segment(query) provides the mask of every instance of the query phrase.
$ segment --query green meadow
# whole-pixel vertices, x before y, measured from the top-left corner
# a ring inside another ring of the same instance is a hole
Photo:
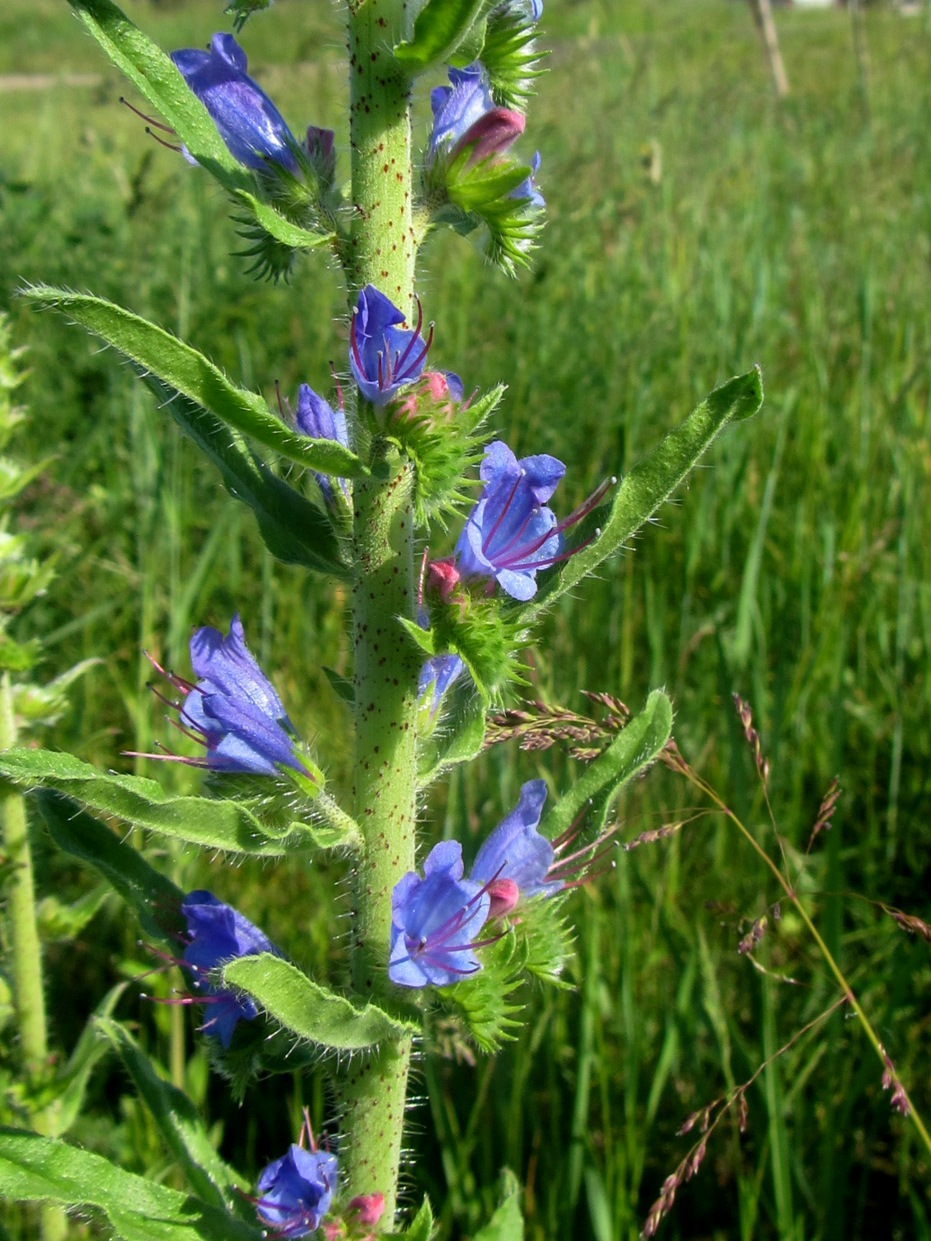
[[[777,101],[748,5],[726,0],[547,0],[540,38],[548,53],[523,144],[540,150],[548,221],[533,268],[514,281],[481,268],[472,239],[439,233],[428,243],[419,293],[436,330],[433,362],[461,373],[467,390],[509,383],[494,426],[520,455],[551,452],[569,463],[559,508],[566,513],[608,475],[622,475],[718,383],[760,364],[767,398],[759,416],[731,428],[653,524],[551,616],[527,655],[526,698],[601,718],[583,691],[610,693],[639,710],[652,687],[671,693],[679,750],[771,856],[782,859],[925,1121],[931,1120],[931,943],[894,921],[890,909],[931,921],[931,422],[931,7],[909,18],[879,4],[864,9],[859,53],[850,11],[776,10],[791,95]],[[185,675],[190,629],[242,614],[251,645],[336,786],[348,779],[348,715],[322,668],[347,673],[349,654],[340,592],[269,558],[253,524],[122,361],[54,314],[38,314],[14,294],[30,281],[93,290],[179,333],[271,403],[306,382],[325,392],[345,360],[344,295],[326,258],[308,255],[290,286],[256,283],[218,186],[145,133],[145,123],[118,102],[125,87],[60,0],[5,0],[0,13],[0,299],[32,372],[20,395],[30,414],[13,450],[48,466],[17,502],[15,521],[57,565],[57,579],[17,624],[44,641],[48,677],[95,656],[47,741],[97,764],[196,787],[197,772],[135,756],[173,741],[144,651]],[[528,1241],[631,1241],[701,1131],[676,1134],[687,1118],[721,1099],[740,1098],[710,1133],[701,1168],[680,1186],[661,1238],[808,1241],[931,1237],[930,1160],[909,1120],[891,1110],[879,1060],[848,1010],[810,935],[736,826],[684,778],[658,765],[617,804],[620,842],[669,826],[662,838],[624,851],[575,897],[576,954],[563,991],[526,988],[529,1022],[519,1041],[487,1060],[439,1029],[447,1055],[420,1063],[407,1141],[406,1200],[430,1195],[448,1238],[468,1238],[492,1212],[502,1168],[521,1180]],[[247,1184],[295,1135],[305,1103],[320,1126],[329,1114],[326,1060],[308,1097],[297,1076],[257,1084],[238,1107],[214,1076],[185,1012],[139,998],[173,985],[161,974],[129,986],[116,1011],[212,1119],[216,1141]],[[155,841],[139,845],[184,887],[209,887],[291,948],[318,978],[339,977],[348,890],[338,862],[276,867],[198,858]],[[280,0],[243,32],[251,70],[291,123],[342,127],[341,16],[334,4]],[[50,935],[46,954],[53,1043],[67,1055],[92,1008],[115,981],[142,977],[153,965],[117,900],[109,897],[72,942]],[[583,765],[557,746],[542,755],[507,741],[434,792],[423,813],[433,832],[475,842],[513,805],[522,782],[544,774],[565,788]],[[70,1140],[180,1186],[154,1124],[116,1067],[102,1061]],[[203,45],[225,20],[207,0],[133,0],[126,11],[166,48]],[[73,902],[97,881],[36,838],[41,892]],[[765,796],[732,693],[749,703],[770,771]],[[0,1204],[0,1239],[29,1239],[29,1215]],[[833,777],[842,789],[829,829],[810,836]],[[74,1217],[74,1239],[106,1236],[90,1218]],[[749,955],[737,946],[764,915],[766,932]]]

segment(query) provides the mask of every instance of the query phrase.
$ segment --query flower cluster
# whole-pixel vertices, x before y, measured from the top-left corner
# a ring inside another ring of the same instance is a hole
[[[482,968],[475,951],[499,938],[477,939],[487,921],[509,914],[522,899],[552,895],[564,886],[560,879],[548,877],[554,861],[554,846],[537,831],[547,791],[544,781],[536,780],[523,785],[517,806],[482,845],[468,878],[463,877],[462,845],[451,839],[433,847],[424,864],[424,877],[409,871],[393,889],[392,920],[388,973],[393,982],[404,987],[446,986],[464,979]]]

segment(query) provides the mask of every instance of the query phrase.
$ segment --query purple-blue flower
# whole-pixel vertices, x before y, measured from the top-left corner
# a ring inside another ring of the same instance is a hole
[[[540,152],[536,152],[531,163],[531,171],[529,176],[507,196],[511,198],[529,200],[529,205],[536,209],[541,209],[545,207],[545,201],[542,195],[535,185],[535,178],[541,162]]]
[[[181,903],[181,912],[187,923],[187,941],[181,964],[191,972],[197,1000],[209,1006],[210,1015],[201,1028],[207,1034],[218,1037],[225,1048],[229,1046],[237,1021],[254,1019],[258,1011],[253,1001],[247,996],[215,986],[208,979],[209,972],[232,959],[264,953],[280,954],[274,944],[244,916],[208,891],[198,890],[188,894]]]
[[[528,899],[538,895],[548,896],[562,889],[564,885],[560,879],[548,880],[547,876],[554,864],[555,851],[552,843],[537,830],[547,795],[545,780],[538,779],[523,784],[517,805],[483,843],[475,860],[469,878],[487,888],[492,900],[491,916],[498,916],[509,911],[521,897]]]
[[[487,446],[479,474],[485,486],[464,527],[456,546],[458,568],[462,578],[473,576],[493,578],[509,596],[522,602],[531,599],[537,590],[536,573],[579,551],[590,539],[565,552],[562,532],[576,524],[598,505],[615,479],[605,480],[576,510],[559,522],[547,503],[565,472],[564,463],[546,453],[517,459],[506,444],[498,440]]]
[[[462,846],[455,841],[444,841],[434,847],[425,861],[423,879],[415,872],[408,872],[395,886],[392,897],[392,921],[388,975],[396,985],[418,988],[428,985],[445,986],[459,981],[482,968],[474,950],[485,942],[476,939],[488,916],[491,899],[481,884],[463,878]]]
[[[422,704],[429,704],[427,713],[430,721],[436,717],[445,695],[454,683],[465,670],[465,664],[459,655],[451,653],[437,655],[428,659],[421,668],[418,687],[418,694]]]
[[[342,406],[336,410],[307,384],[301,384],[298,389],[297,402],[294,418],[297,429],[308,437],[333,440],[348,448],[349,440],[346,416]],[[315,476],[325,500],[329,505],[334,499],[333,485],[329,476],[315,471]],[[343,494],[349,499],[349,483],[344,479],[337,479]]]
[[[377,407],[384,406],[400,388],[420,378],[433,336],[432,326],[425,339],[421,334],[423,315],[418,302],[418,321],[415,330],[401,328],[406,317],[387,297],[371,284],[360,290],[350,329],[350,364],[354,378],[363,396]]]
[[[505,151],[524,131],[525,119],[521,113],[495,106],[485,70],[478,61],[462,70],[452,68],[448,70],[451,86],[437,87],[430,92],[434,120],[427,151],[428,162],[433,162],[440,154],[453,156],[468,148],[470,165]]]
[[[225,33],[216,33],[211,40],[210,50],[182,49],[171,53],[172,60],[183,76],[188,86],[206,107],[228,149],[239,162],[252,169],[262,170],[270,160],[293,173],[299,168],[295,152],[298,145],[287,124],[268,96],[246,73],[247,61],[246,55],[233,36]]]
[[[215,628],[203,627],[194,632],[190,644],[191,663],[198,682],[194,685],[173,676],[168,679],[186,695],[179,714],[182,725],[202,739],[207,748],[206,765],[216,771],[275,775],[283,765],[313,778],[312,774],[296,755],[292,728],[279,697],[245,644],[243,628],[238,614],[232,618],[229,633],[225,636]]]
[[[262,1172],[258,1181],[258,1196],[255,1200],[261,1222],[269,1226],[278,1238],[301,1238],[315,1232],[329,1210],[337,1179],[338,1167],[336,1157],[328,1152],[305,1149],[294,1142],[285,1155],[269,1164]]]
[[[462,576],[484,576],[494,578],[508,595],[523,602],[536,593],[536,572],[560,559],[563,541],[555,514],[546,504],[565,472],[565,465],[554,457],[544,454],[517,459],[505,443],[496,440],[487,447],[479,474],[485,486],[457,542],[458,564]]]

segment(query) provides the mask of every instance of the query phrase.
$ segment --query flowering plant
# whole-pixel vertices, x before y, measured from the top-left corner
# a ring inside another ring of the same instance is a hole
[[[387,1233],[425,1241],[434,1231],[429,1199],[406,1221],[398,1209],[398,1188],[412,1049],[439,1014],[484,1052],[513,1036],[519,1008],[513,1001],[527,976],[556,981],[572,946],[564,911],[572,886],[593,873],[617,793],[664,750],[671,728],[671,703],[658,689],[569,786],[533,779],[467,869],[462,843],[431,840],[419,813],[428,784],[479,755],[496,709],[523,678],[519,660],[545,610],[624,548],[727,425],[754,414],[762,399],[755,370],[721,385],[621,482],[609,479],[561,520],[549,505],[566,466],[507,439],[503,386],[479,395],[453,371],[425,370],[435,340],[418,298],[420,246],[431,228],[481,229],[488,257],[508,274],[529,263],[542,226],[544,199],[535,184],[539,155],[525,162],[512,153],[526,130],[541,4],[384,0],[347,5],[350,99],[348,135],[310,126],[302,143],[247,69],[246,53],[231,33],[214,34],[208,51],[159,49],[109,0],[70,0],[81,19],[174,135],[187,157],[224,187],[259,274],[291,277],[309,252],[322,247],[340,267],[347,290],[347,347],[338,370],[352,378],[335,405],[301,384],[294,411],[234,382],[191,344],[110,301],[62,289],[33,288],[28,295],[90,329],[132,361],[182,429],[208,456],[231,494],[251,509],[272,556],[337,584],[347,604],[353,663],[347,685],[355,769],[351,791],[332,790],[249,648],[238,615],[227,631],[201,627],[191,642],[192,680],[168,672],[181,729],[202,751],[179,760],[207,771],[204,795],[169,795],[153,780],[96,770],[73,756],[14,749],[0,759],[6,779],[46,791],[45,810],[62,845],[98,869],[131,906],[149,935],[185,945],[181,962],[190,976],[215,1065],[239,1086],[244,1076],[324,1066],[338,1101],[338,1129],[322,1148],[296,1143],[266,1166],[249,1196],[213,1150],[202,1124],[150,1067],[128,1030],[113,1022],[107,1033],[150,1102],[190,1183],[188,1194],[125,1172],[96,1155],[38,1137],[26,1157],[19,1139],[0,1139],[0,1156],[66,1160],[76,1179],[55,1182],[60,1200],[93,1202],[122,1237],[141,1238],[367,1237]],[[115,820],[203,849],[213,858],[248,854],[272,859],[330,849],[352,859],[350,966],[337,984],[324,987],[280,950],[244,915],[203,890],[185,895],[107,824]],[[295,1051],[278,1064],[253,1035],[258,1014]],[[415,150],[412,101],[431,89],[432,123]],[[236,29],[265,0],[236,0]],[[346,191],[336,181],[341,148],[350,153]],[[279,465],[302,467],[317,480],[306,495],[297,469],[276,472]],[[91,1197],[69,1197],[81,1177],[94,1186]],[[33,1193],[26,1174],[9,1192]]]

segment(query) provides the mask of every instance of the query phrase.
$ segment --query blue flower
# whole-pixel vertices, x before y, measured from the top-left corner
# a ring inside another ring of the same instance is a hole
[[[209,52],[197,49],[182,49],[172,53],[171,58],[192,91],[206,107],[228,149],[239,162],[252,169],[261,170],[271,161],[294,173],[298,169],[296,154],[298,144],[280,113],[265,93],[246,73],[247,57],[232,35],[218,32],[212,38]]]
[[[258,1182],[258,1196],[255,1200],[261,1222],[271,1227],[278,1238],[301,1238],[315,1232],[330,1208],[333,1192],[337,1182],[338,1165],[335,1155],[317,1150],[307,1150],[294,1142],[285,1155],[269,1164],[261,1173]]]
[[[490,916],[494,917],[510,911],[521,897],[527,899],[540,895],[547,896],[562,889],[564,885],[560,879],[548,880],[547,876],[554,864],[555,851],[552,843],[537,830],[547,794],[545,781],[538,779],[524,784],[516,807],[487,838],[481,847],[473,865],[469,878],[487,888],[492,902]]]
[[[392,897],[392,921],[388,975],[396,985],[419,988],[428,985],[445,986],[456,982],[482,968],[474,950],[484,945],[475,938],[489,915],[490,897],[480,884],[463,878],[462,846],[455,841],[444,841],[434,847],[424,863],[424,879],[415,872],[408,872],[395,886]]]
[[[463,70],[449,68],[450,86],[434,88],[430,95],[434,119],[427,152],[428,163],[433,163],[441,154],[452,158],[468,148],[468,166],[507,150],[524,131],[525,119],[521,113],[495,105],[484,68],[477,61]]]
[[[350,332],[350,364],[356,382],[364,397],[377,407],[383,407],[400,388],[420,378],[433,336],[432,326],[425,339],[421,333],[423,314],[418,302],[418,322],[414,331],[400,327],[405,321],[405,316],[388,298],[372,285],[367,285],[360,292],[352,320]]]
[[[446,693],[465,670],[465,664],[459,655],[452,653],[436,655],[428,659],[421,668],[418,687],[418,693],[421,703],[427,706],[427,718],[432,721],[436,716]]]
[[[349,440],[346,416],[341,404],[339,409],[333,409],[328,402],[306,384],[301,384],[298,389],[297,404],[294,416],[297,430],[311,438],[334,440],[345,447],[349,448]],[[325,500],[330,505],[334,499],[333,487],[329,476],[315,471],[315,476]],[[345,498],[349,498],[349,485],[346,479],[337,479]]]
[[[247,996],[213,986],[207,976],[210,971],[232,959],[264,953],[280,955],[279,951],[265,935],[240,913],[207,891],[197,890],[188,894],[181,903],[181,912],[187,922],[187,941],[181,964],[191,972],[198,1001],[209,1005],[211,1015],[201,1028],[209,1035],[218,1037],[224,1048],[229,1047],[234,1028],[239,1020],[253,1020],[258,1011],[253,1001]]]
[[[458,568],[462,577],[479,576],[493,578],[509,596],[520,601],[530,600],[537,591],[536,573],[572,555],[590,542],[594,535],[566,551],[562,532],[576,524],[599,504],[616,479],[606,479],[576,510],[559,522],[547,503],[565,472],[565,464],[551,456],[543,454],[517,459],[507,445],[497,440],[488,446],[479,473],[485,486],[464,527],[456,546]]]
[[[174,676],[169,678],[186,696],[180,712],[181,723],[200,737],[207,747],[206,766],[217,771],[276,775],[282,766],[315,778],[296,754],[292,728],[279,697],[245,644],[243,628],[238,614],[232,618],[229,634],[225,636],[213,627],[202,627],[195,632],[190,643],[191,664],[198,679],[194,686]]]
[[[529,205],[537,210],[545,207],[545,201],[542,194],[535,188],[535,177],[540,165],[541,160],[540,153],[536,152],[531,163],[531,174],[507,196],[511,199],[529,199]]]
[[[503,441],[494,441],[486,450],[480,473],[485,486],[457,543],[458,563],[462,576],[485,576],[494,578],[508,595],[523,602],[536,593],[535,572],[558,561],[563,549],[563,539],[554,513],[546,504],[565,472],[565,465],[556,458],[544,454],[518,459]]]

